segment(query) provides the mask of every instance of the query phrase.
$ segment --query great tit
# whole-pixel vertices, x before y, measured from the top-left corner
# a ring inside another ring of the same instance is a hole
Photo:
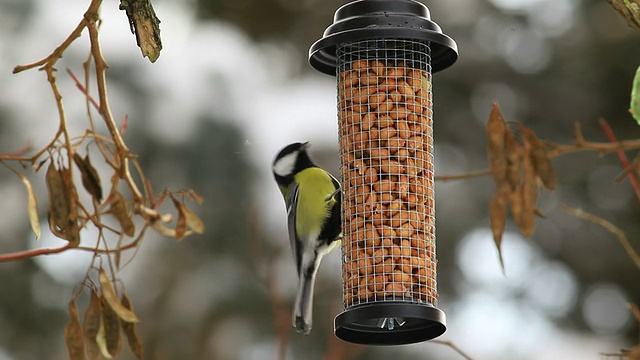
[[[292,250],[296,263],[299,280],[297,294],[293,311],[293,325],[300,333],[309,334],[312,326],[312,304],[315,279],[319,266],[322,257],[338,245],[341,234],[341,194],[339,181],[328,172],[316,166],[307,154],[308,142],[298,143],[289,144],[278,153],[272,165],[273,174],[285,201],[288,215],[288,231]]]

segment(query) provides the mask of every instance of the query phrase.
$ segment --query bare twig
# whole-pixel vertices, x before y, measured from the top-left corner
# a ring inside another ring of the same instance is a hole
[[[281,292],[278,288],[275,279],[274,261],[265,258],[265,250],[262,235],[256,210],[252,203],[248,210],[249,213],[247,225],[250,244],[250,250],[247,254],[255,277],[265,284],[271,303],[271,308],[274,325],[278,342],[278,354],[277,359],[281,360],[285,360],[291,332],[291,310]],[[265,271],[260,268],[259,264],[266,264],[267,268]]]
[[[29,64],[16,66],[13,70],[14,74],[40,66],[53,66],[62,56],[64,52],[81,34],[87,24],[84,18],[80,22],[67,38],[48,56],[36,62]],[[93,9],[95,12],[100,6],[101,0],[91,2],[91,3],[88,11]]]
[[[561,209],[566,212],[575,216],[586,220],[601,226],[616,236],[626,252],[632,260],[636,266],[640,269],[640,256],[630,244],[626,235],[625,232],[610,222],[604,219],[579,209],[575,209],[561,203]]]
[[[638,169],[638,165],[640,165],[640,155],[639,153],[631,162],[631,166],[630,164],[631,169],[637,173]],[[618,183],[622,181],[628,174],[628,172],[625,168],[614,180],[614,183]]]
[[[575,132],[576,141],[572,144],[568,145],[557,144],[551,141],[545,141],[552,149],[548,151],[548,157],[550,158],[565,154],[573,153],[583,151],[595,151],[604,154],[616,151],[622,151],[627,150],[640,149],[640,139],[626,140],[613,140],[609,142],[596,142],[586,141],[583,137],[579,123],[576,123]],[[434,180],[441,181],[460,180],[491,175],[491,169],[482,169],[461,174],[453,175],[446,175],[436,176]]]
[[[90,95],[86,86],[82,84],[72,71],[72,70],[67,68],[67,72],[75,83],[77,88],[86,96],[87,101],[91,103],[95,109],[99,111],[100,110],[100,106],[99,105],[94,98]],[[88,74],[88,68],[87,71],[87,76]]]
[[[71,243],[70,243],[58,248],[49,248],[29,250],[21,251],[12,253],[0,254],[0,262],[12,261],[30,258],[42,255],[49,255],[59,253],[65,251],[69,249],[74,248]]]
[[[616,152],[619,158],[623,168],[627,173],[631,184],[635,192],[638,201],[640,201],[640,189],[637,178],[623,150],[619,149]],[[616,142],[617,139],[613,131],[609,125],[604,119],[600,119],[600,124],[607,136],[611,142]]]
[[[327,333],[327,349],[324,360],[347,360],[356,357],[366,350],[366,347],[361,345],[351,344],[338,339],[334,334],[331,325],[330,329]],[[332,313],[337,313],[342,310],[342,304],[339,300],[334,302],[332,309]]]
[[[452,341],[444,340],[432,340],[429,342],[433,343],[447,346],[449,347],[464,358],[466,360],[473,360],[473,358],[467,354],[454,343]]]
[[[577,140],[574,144],[568,145],[561,145],[548,142],[554,148],[547,153],[550,158],[564,154],[582,151],[596,151],[604,154],[620,150],[640,149],[640,139],[616,141],[603,143],[586,141],[582,138],[577,138]]]
[[[440,181],[444,181],[459,180],[472,178],[476,177],[480,177],[493,174],[491,173],[493,172],[489,169],[482,169],[484,170],[479,170],[462,174],[456,175],[447,175],[437,176],[436,175],[435,180]]]

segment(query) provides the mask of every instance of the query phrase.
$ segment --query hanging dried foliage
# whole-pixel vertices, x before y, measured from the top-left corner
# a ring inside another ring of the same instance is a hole
[[[48,224],[52,234],[68,242],[65,246],[51,249],[37,249],[0,255],[0,262],[47,254],[53,254],[69,250],[94,252],[93,261],[79,289],[90,289],[90,299],[81,324],[76,307],[76,299],[82,292],[75,291],[69,305],[70,321],[65,329],[65,342],[71,359],[96,359],[117,357],[122,345],[120,330],[124,331],[132,351],[138,358],[142,358],[142,345],[134,324],[139,321],[122,289],[118,292],[115,286],[122,253],[129,250],[137,250],[146,230],[153,229],[162,235],[180,240],[192,233],[204,233],[204,222],[184,203],[188,199],[201,203],[203,199],[192,190],[165,191],[160,194],[153,194],[151,183],[144,174],[135,154],[131,153],[122,136],[129,120],[126,115],[120,125],[110,110],[106,79],[107,64],[103,56],[99,34],[101,0],[90,0],[89,6],[78,24],[63,42],[46,57],[36,62],[14,67],[14,74],[31,69],[41,69],[53,94],[58,116],[58,127],[47,145],[28,156],[29,148],[13,154],[0,155],[0,163],[20,177],[27,191],[27,206],[29,222],[37,239],[41,236],[37,201],[38,197],[27,175],[15,170],[9,163],[16,163],[44,179],[48,198]],[[78,94],[85,100],[87,111],[85,132],[73,133],[79,126],[75,122],[77,117],[67,117],[57,76],[58,62],[68,48],[86,29],[89,41],[89,57],[83,65],[84,77],[76,77],[71,68],[66,71],[79,90]],[[157,59],[162,48],[159,31],[159,21],[149,0],[121,0],[120,7],[125,11],[143,54],[153,62]],[[163,214],[158,210],[167,197],[172,197],[174,207],[169,210],[177,214],[178,223],[175,230],[166,226],[175,217],[170,213]],[[99,174],[110,178],[109,187],[104,187]],[[98,234],[97,239],[81,239],[81,234]],[[89,93],[91,88],[97,89],[96,98]],[[91,276],[95,269],[99,269],[97,279]],[[109,264],[109,276],[102,264]],[[84,191],[78,192],[80,180]],[[116,219],[117,225],[113,226],[112,217]],[[96,130],[106,128],[102,134]]]
[[[503,118],[498,104],[494,102],[486,125],[487,151],[491,173],[496,184],[496,193],[492,199],[489,208],[489,213],[491,228],[501,264],[504,271],[504,264],[501,249],[502,238],[506,224],[506,204],[510,206],[513,221],[524,236],[529,237],[533,235],[535,228],[535,217],[541,215],[536,203],[541,184],[553,191],[557,186],[556,176],[546,146],[532,131],[521,124],[515,131],[510,128]]]

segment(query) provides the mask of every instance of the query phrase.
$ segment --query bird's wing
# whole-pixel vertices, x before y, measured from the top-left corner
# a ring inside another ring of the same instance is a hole
[[[302,250],[298,248],[299,242],[296,229],[296,215],[298,200],[299,189],[299,185],[295,184],[291,190],[289,194],[289,198],[287,202],[288,206],[287,210],[288,216],[288,230],[290,243],[292,251],[296,261],[296,267],[299,273],[302,257],[299,253]]]

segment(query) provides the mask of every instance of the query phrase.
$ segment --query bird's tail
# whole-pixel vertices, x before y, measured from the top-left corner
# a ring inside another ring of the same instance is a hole
[[[315,279],[317,271],[317,266],[313,266],[307,271],[303,271],[300,273],[300,277],[293,315],[293,325],[297,331],[306,335],[310,333],[312,325],[312,308]]]

